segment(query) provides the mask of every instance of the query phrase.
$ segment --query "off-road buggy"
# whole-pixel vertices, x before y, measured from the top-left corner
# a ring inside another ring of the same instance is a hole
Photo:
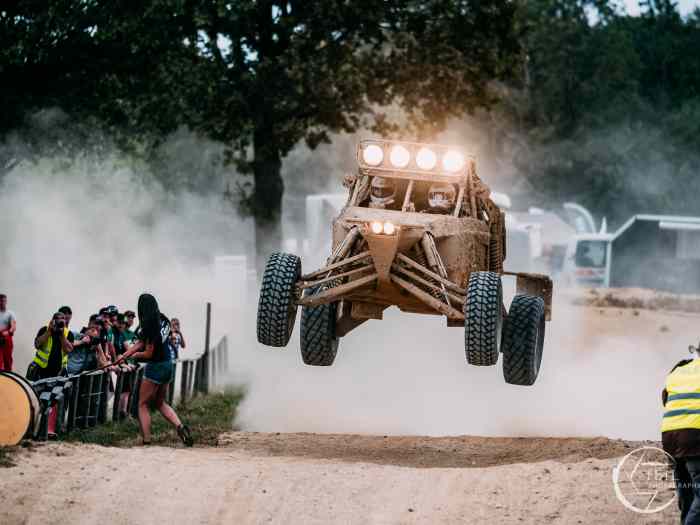
[[[445,316],[448,327],[464,327],[466,359],[469,364],[483,366],[495,365],[501,351],[505,381],[511,384],[532,385],[537,378],[542,357],[545,323],[551,316],[552,281],[546,275],[503,272],[506,253],[505,216],[489,197],[491,190],[477,177],[475,159],[464,155],[458,149],[436,145],[378,140],[360,142],[357,149],[358,173],[345,179],[350,193],[347,204],[333,223],[333,250],[324,268],[303,275],[299,256],[286,253],[272,253],[263,274],[257,317],[257,336],[260,343],[275,347],[286,347],[293,330],[297,309],[301,306],[301,352],[304,364],[328,367],[334,362],[340,338],[369,319],[381,320],[386,307],[397,306],[401,311]],[[427,205],[428,189],[435,185],[452,186],[455,197],[450,208],[437,213]],[[372,207],[369,197],[370,187],[385,187],[388,180],[396,187],[396,196],[391,204],[382,208]],[[516,275],[517,291],[508,312],[503,304],[502,275]]]

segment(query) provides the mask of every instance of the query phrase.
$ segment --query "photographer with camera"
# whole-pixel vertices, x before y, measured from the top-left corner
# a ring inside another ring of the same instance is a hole
[[[38,332],[35,341],[36,354],[27,371],[27,377],[30,381],[59,376],[65,370],[68,360],[68,355],[73,349],[73,335],[68,329],[63,312],[56,312],[47,326],[43,326]]]
[[[0,293],[0,371],[12,371],[13,363],[13,337],[16,330],[16,319],[14,313],[7,309],[7,297],[4,293]]]

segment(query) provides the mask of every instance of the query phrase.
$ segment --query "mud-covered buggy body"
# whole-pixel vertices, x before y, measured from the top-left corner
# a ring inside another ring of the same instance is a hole
[[[491,190],[477,177],[475,160],[454,149],[435,145],[377,140],[360,142],[357,153],[358,174],[345,179],[349,194],[348,202],[333,224],[333,250],[324,268],[302,275],[300,259],[294,255],[276,252],[269,258],[262,280],[257,322],[258,341],[269,346],[286,346],[293,330],[297,307],[301,306],[301,349],[303,361],[310,365],[331,365],[336,357],[339,339],[367,320],[381,320],[386,307],[396,306],[403,311],[444,316],[449,327],[464,327],[466,359],[472,365],[494,365],[502,352],[504,377],[511,384],[532,385],[537,377],[541,360],[546,320],[551,318],[552,281],[545,275],[503,272],[506,253],[505,216],[489,197]],[[397,192],[390,204],[376,207],[369,195],[375,177],[390,181]],[[455,196],[450,207],[437,210],[430,208],[429,194],[436,186],[447,187]],[[517,293],[508,313],[504,305],[501,278],[504,273],[517,276]]]

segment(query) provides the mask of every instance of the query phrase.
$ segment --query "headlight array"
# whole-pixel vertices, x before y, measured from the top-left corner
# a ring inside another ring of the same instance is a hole
[[[443,146],[418,144],[414,143],[401,143],[386,141],[365,141],[360,144],[358,159],[361,165],[370,168],[375,168],[418,171],[434,171],[457,175],[465,171],[466,163],[465,155],[457,149]]]
[[[384,222],[374,221],[369,224],[371,231],[375,234],[380,235],[378,234],[392,235],[396,232],[397,228],[393,223],[388,221]]]

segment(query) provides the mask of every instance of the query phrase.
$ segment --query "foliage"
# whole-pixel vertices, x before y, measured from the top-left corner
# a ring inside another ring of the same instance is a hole
[[[243,397],[243,393],[238,390],[229,390],[223,393],[215,393],[200,397],[196,397],[185,405],[180,405],[176,409],[181,420],[189,426],[197,445],[216,446],[218,435],[231,430],[237,407]],[[111,423],[83,430],[75,430],[68,435],[67,440],[109,446],[132,446],[140,443],[138,422],[134,419],[129,418],[123,421]],[[152,417],[152,444],[163,446],[176,446],[181,443],[174,429],[160,414],[153,412]]]
[[[253,176],[238,187],[243,207],[257,218],[259,237],[277,242],[283,183],[279,172],[284,158],[300,141],[312,148],[329,140],[333,133],[371,129],[401,138],[430,138],[450,120],[483,108],[489,112],[490,156],[505,157],[525,180],[533,204],[575,200],[618,222],[639,211],[693,212],[700,160],[700,9],[683,19],[672,0],[644,0],[640,17],[627,16],[614,0],[370,0],[366,2],[249,0],[149,0],[140,3],[98,0],[15,0],[0,8],[0,131],[6,143],[16,129],[44,130],[26,115],[59,106],[71,121],[81,122],[69,139],[40,133],[24,152],[0,148],[0,177],[14,157],[75,143],[100,151],[107,138],[149,162],[170,170],[158,146],[165,136],[184,126],[225,144],[226,150],[211,155],[234,162],[240,172]],[[188,186],[187,172],[198,168],[182,166],[177,175],[181,185]]]
[[[619,224],[635,213],[697,213],[693,195],[700,189],[697,116],[700,105],[700,57],[696,51],[700,45],[699,12],[684,20],[670,1],[651,0],[639,18],[618,13],[607,0],[538,0],[528,3],[521,13],[522,23],[528,27],[525,47],[528,51],[526,106],[515,112],[504,106],[528,147],[519,149],[513,162],[528,180],[534,202],[540,204],[574,200]]]
[[[0,119],[0,134],[19,125],[28,110],[58,105],[72,116],[97,118],[127,147],[156,141],[183,123],[229,145],[238,168],[255,176],[244,203],[256,218],[259,226],[272,227],[272,238],[276,238],[283,188],[280,170],[282,160],[300,140],[312,147],[329,140],[329,132],[352,131],[366,126],[397,131],[396,124],[383,109],[393,106],[406,111],[417,135],[426,136],[445,123],[447,119],[495,102],[491,81],[513,79],[522,56],[515,24],[515,3],[505,0],[369,0],[365,2],[277,0],[151,0],[136,4],[122,0],[52,0],[47,3],[19,0],[0,11],[0,62],[3,66],[0,93],[12,109]]]

